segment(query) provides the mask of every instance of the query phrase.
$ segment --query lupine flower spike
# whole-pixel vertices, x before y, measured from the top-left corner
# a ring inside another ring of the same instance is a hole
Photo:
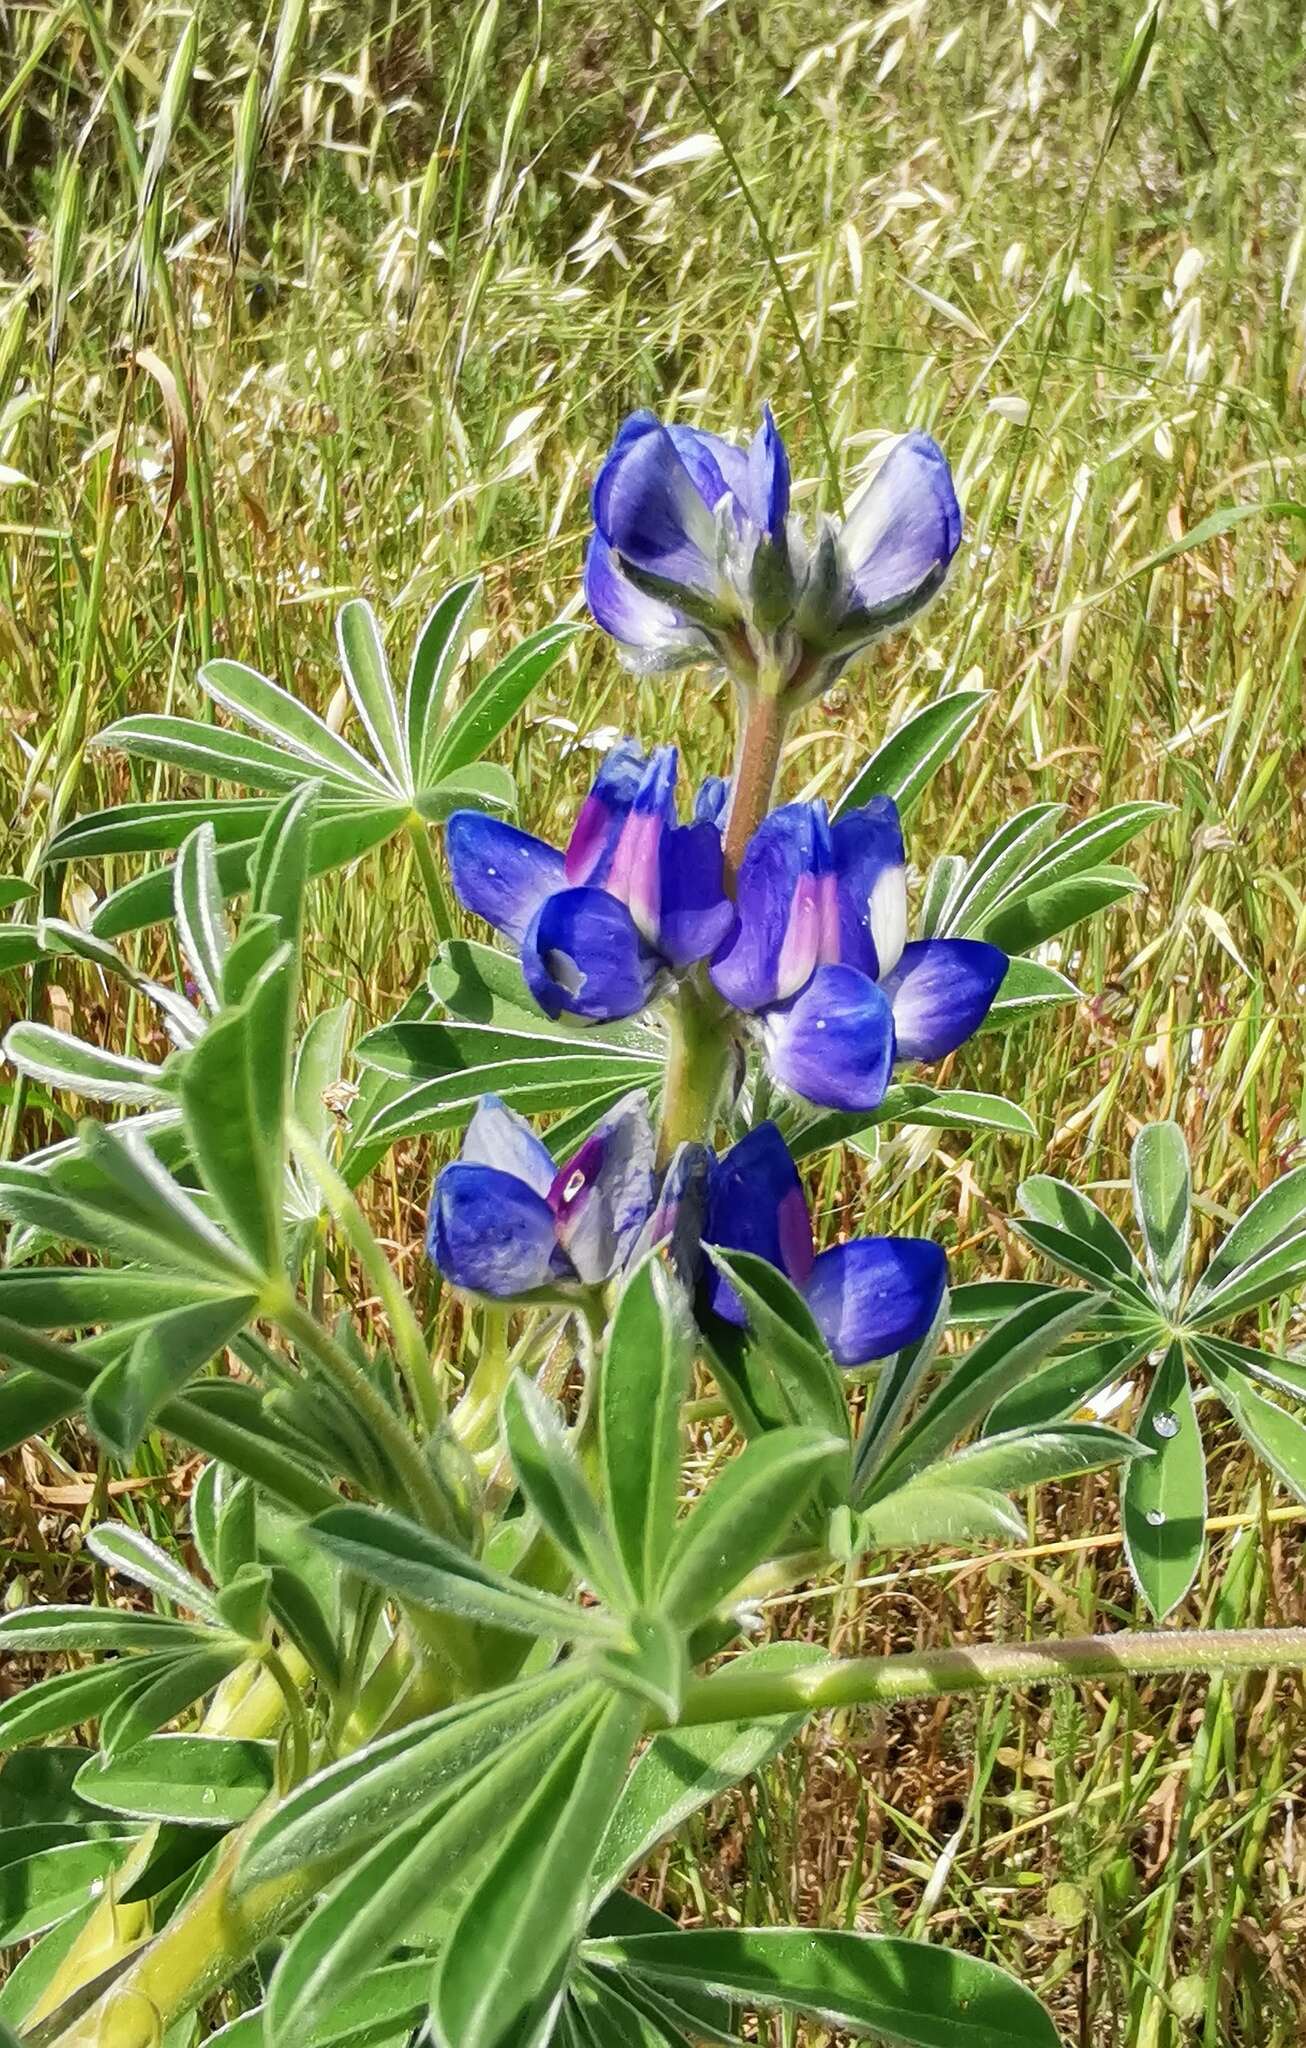
[[[801,703],[823,692],[865,647],[908,622],[941,588],[961,538],[962,519],[946,457],[928,434],[909,432],[892,444],[842,526],[826,519],[813,539],[789,510],[790,477],[787,453],[768,406],[759,430],[747,448],[690,427],[664,425],[650,411],[637,412],[624,423],[596,478],[591,501],[595,525],[584,568],[587,601],[598,624],[615,640],[628,666],[644,674],[704,661],[719,663],[735,678]]]
[[[654,1143],[644,1095],[637,1091],[620,1102],[570,1159],[560,1166],[526,1122],[494,1095],[483,1097],[469,1125],[459,1160],[443,1168],[437,1179],[429,1211],[427,1247],[432,1260],[454,1286],[498,1301],[521,1299],[544,1289],[567,1292],[601,1285],[624,1267],[651,1214],[654,1198]]]
[[[661,746],[647,760],[629,740],[610,752],[579,814],[565,853],[483,812],[459,811],[449,819],[447,844],[454,889],[464,906],[509,936],[519,948],[523,974],[535,1000],[551,1018],[565,1013],[591,1023],[633,1016],[669,989],[677,973],[714,952],[733,928],[734,914],[723,888],[719,825],[706,815],[683,827],[675,822],[676,748]]]
[[[987,943],[962,939],[907,940],[905,857],[898,812],[891,799],[879,798],[831,823],[824,802],[788,804],[769,815],[751,837],[737,881],[737,930],[713,961],[710,977],[732,1005],[759,1018],[768,1068],[779,1084],[816,1105],[851,1111],[874,1109],[885,1093],[895,1060],[937,1060],[959,1047],[983,1023],[1008,967],[1007,955]]]

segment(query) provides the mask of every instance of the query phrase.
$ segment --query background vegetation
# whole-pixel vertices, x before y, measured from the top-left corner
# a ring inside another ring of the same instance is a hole
[[[960,1278],[1037,1271],[1003,1223],[1021,1173],[1045,1168],[1089,1186],[1122,1218],[1127,1144],[1142,1119],[1174,1115],[1189,1134],[1210,1231],[1305,1151],[1305,625],[1306,61],[1297,0],[1172,0],[1148,53],[1116,0],[915,0],[854,15],[827,0],[713,5],[694,20],[576,4],[285,6],[269,13],[75,1],[0,8],[0,249],[0,871],[33,877],[76,917],[133,868],[112,862],[39,881],[42,848],[73,812],[164,790],[162,775],[84,749],[91,733],[129,708],[201,713],[193,671],[213,651],[235,654],[339,717],[331,622],[347,594],[372,596],[398,654],[441,587],[483,563],[487,654],[578,603],[587,482],[619,418],[642,402],[729,432],[772,398],[810,504],[835,504],[819,433],[822,407],[847,493],[881,431],[921,423],[944,440],[967,503],[967,539],[949,595],[913,637],[860,669],[804,723],[784,769],[788,794],[838,790],[888,726],[947,686],[991,691],[979,729],[915,818],[916,856],[971,850],[1022,803],[1052,797],[1076,816],[1129,795],[1175,806],[1132,856],[1147,890],[1063,950],[1084,1001],[963,1058],[957,1077],[1024,1100],[1041,1123],[1037,1144],[922,1130],[828,1164],[816,1191],[827,1239],[874,1227],[939,1234]],[[1284,2048],[1304,2031],[1306,1709],[1293,1680],[1159,1683],[820,1724],[743,1803],[715,1810],[654,1876],[658,1898],[683,1915],[889,1927],[963,1943],[1008,1963],[1047,1996],[1070,2042]],[[1048,1490],[1023,1550],[919,1565],[773,1602],[769,1624],[853,1650],[1116,1626],[1135,1616],[1109,1480]],[[69,1597],[83,1529],[113,1511],[183,1546],[189,1474],[150,1449],[122,1471],[67,1428],[4,1465],[6,1597]],[[1180,1618],[1304,1620],[1301,1522],[1206,1402],[1212,1465],[1210,1563]],[[391,849],[317,891],[316,1003],[354,998],[361,1025],[391,1011],[424,969],[431,935],[407,853]],[[580,636],[510,740],[531,827],[556,825],[636,694],[595,634]],[[27,1012],[135,1052],[147,1021],[86,967],[0,973],[0,1021]],[[721,766],[726,707],[699,675],[639,687],[638,736],[680,741],[692,776]],[[429,1308],[420,1232],[432,1157],[419,1146],[396,1152],[369,1188],[374,1218]],[[0,1075],[6,1153],[60,1134],[64,1110]],[[126,943],[166,979],[176,967],[158,930]],[[1301,1355],[1303,1323],[1265,1312],[1275,1349]]]

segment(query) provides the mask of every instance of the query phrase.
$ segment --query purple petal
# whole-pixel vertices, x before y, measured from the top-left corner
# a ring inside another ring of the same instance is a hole
[[[771,813],[752,836],[741,866],[735,893],[739,925],[730,946],[712,966],[712,978],[720,993],[737,1008],[754,1011],[794,994],[804,984],[821,958],[837,958],[837,909],[829,829],[823,805],[793,803]]]
[[[961,515],[946,457],[929,435],[913,431],[895,444],[851,513],[841,535],[841,549],[851,577],[855,609],[871,626],[897,623],[926,602],[940,586],[961,538]]]
[[[463,1164],[489,1167],[513,1176],[546,1199],[557,1175],[553,1159],[545,1145],[522,1117],[512,1110],[495,1094],[483,1096],[468,1126],[460,1157]]]
[[[743,1251],[765,1260],[803,1288],[813,1267],[813,1245],[808,1207],[797,1170],[777,1126],[768,1121],[758,1126],[711,1167],[703,1241],[729,1251]],[[708,1306],[725,1319],[742,1326],[746,1319],[740,1299],[728,1281],[713,1268],[707,1278]]]
[[[662,963],[642,938],[626,906],[601,889],[586,888],[564,889],[544,900],[522,941],[522,971],[534,998],[551,1018],[566,1013],[594,1022],[613,1021],[636,1014],[652,999]]]
[[[753,522],[768,539],[779,540],[785,536],[790,496],[790,475],[787,454],[768,403],[764,406],[762,423],[748,450],[748,512]]]
[[[515,827],[478,811],[455,811],[447,823],[447,852],[454,890],[463,906],[519,942],[543,899],[563,882],[563,856],[552,847]]]
[[[645,1095],[639,1090],[623,1099],[558,1172],[548,1198],[555,1217],[558,1238],[582,1281],[593,1286],[607,1281],[624,1263],[649,1218],[654,1199],[654,1142]]]
[[[713,433],[681,424],[671,424],[666,430],[676,452],[689,474],[707,510],[713,513],[722,496],[728,492],[738,496],[738,486],[747,476],[746,458],[743,450]]]
[[[712,486],[708,468],[711,459],[694,450],[692,473],[667,429],[654,421],[634,434],[628,421],[597,477],[592,498],[595,518],[601,536],[622,559],[669,584],[711,598],[717,587],[715,522],[702,490]]]
[[[625,648],[658,659],[681,651],[699,639],[688,619],[671,605],[638,589],[621,571],[616,555],[599,533],[594,534],[587,549],[584,570],[584,593],[590,610],[598,625]]]
[[[581,807],[567,847],[563,864],[568,884],[603,884],[622,830],[646,771],[645,757],[635,740],[625,738],[608,752]]]
[[[642,935],[652,944],[656,944],[660,909],[660,851],[665,830],[674,821],[677,750],[673,745],[656,748],[645,769],[614,848],[610,867],[602,886],[627,905]]]
[[[552,1277],[556,1242],[553,1212],[543,1197],[512,1174],[485,1165],[453,1163],[438,1175],[428,1221],[427,1249],[437,1267],[454,1286],[498,1299],[511,1299],[540,1286]]]
[[[904,847],[897,805],[888,797],[875,797],[864,807],[846,814],[833,825],[834,856],[838,880],[840,959],[879,979],[896,965],[906,940],[907,906]]]
[[[947,1263],[941,1248],[927,1239],[870,1237],[829,1249],[816,1258],[804,1294],[838,1366],[852,1367],[893,1354],[922,1337],[935,1319],[947,1281]]]
[[[769,1012],[763,1022],[769,1068],[782,1085],[814,1105],[848,1111],[871,1110],[880,1104],[889,1082],[894,1054],[894,1020],[886,995],[868,976],[849,966],[821,966],[803,993],[787,1006]]]
[[[711,956],[729,936],[735,924],[735,911],[724,890],[721,837],[717,825],[702,822],[665,832],[660,849],[660,911],[657,941],[658,950],[671,965],[679,968]]]
[[[720,827],[724,825],[730,796],[730,781],[723,776],[709,775],[700,784],[694,799],[693,814],[695,822],[707,822]]]
[[[916,941],[904,947],[898,966],[881,984],[891,1002],[897,1057],[908,1060],[938,1060],[956,1049],[977,1030],[986,1017],[1006,973],[1009,956],[987,943],[962,938]]]
[[[711,1151],[702,1143],[686,1142],[677,1147],[662,1179],[654,1209],[630,1253],[628,1263],[634,1265],[656,1246],[665,1245],[674,1271],[687,1288],[693,1286],[701,1266],[700,1248],[706,1205],[708,1178],[713,1162]]]

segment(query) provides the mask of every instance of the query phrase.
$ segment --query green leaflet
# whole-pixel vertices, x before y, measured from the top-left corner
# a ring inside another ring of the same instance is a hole
[[[1136,1138],[1131,1155],[1131,1174],[1135,1211],[1146,1250],[1149,1269],[1161,1302],[1172,1308],[1177,1304],[1183,1286],[1191,1223],[1191,1178],[1188,1152],[1182,1129],[1172,1121],[1144,1126]]]
[[[582,1952],[587,1960],[631,1966],[652,1983],[711,1988],[756,2009],[802,2012],[894,2048],[1058,2048],[1056,2029],[1030,1990],[992,1964],[927,1943],[893,1937],[801,1929],[767,1928],[676,1932],[585,1942]]]
[[[1138,1427],[1138,1441],[1154,1455],[1131,1463],[1123,1478],[1122,1513],[1126,1554],[1137,1585],[1158,1619],[1163,1618],[1185,1597],[1199,1570],[1205,1541],[1206,1479],[1203,1447],[1182,1347],[1173,1342],[1153,1376]]]
[[[592,1721],[583,1724],[555,1760],[515,1824],[504,1829],[497,1850],[467,1896],[438,1958],[432,1993],[431,2012],[433,2035],[443,2048],[496,2048],[510,2023],[555,1987],[587,1915],[592,1864],[642,1727],[643,1713],[637,1701],[611,1696]]]
[[[82,1768],[74,1782],[79,1795],[97,1806],[140,1819],[172,1821],[195,1827],[231,1826],[247,1820],[276,1786],[276,1745],[272,1742],[199,1735],[155,1735],[111,1758],[95,1757]]]
[[[692,1361],[691,1336],[687,1313],[661,1262],[650,1256],[625,1283],[611,1326],[601,1371],[599,1421],[603,1495],[628,1584],[637,1603],[651,1600],[674,1526],[682,1455],[681,1408],[689,1387]]]
[[[753,1439],[727,1465],[680,1526],[659,1590],[659,1606],[673,1619],[688,1629],[720,1607],[764,1557],[771,1555],[823,1478],[848,1455],[845,1441],[812,1428],[784,1428]]]

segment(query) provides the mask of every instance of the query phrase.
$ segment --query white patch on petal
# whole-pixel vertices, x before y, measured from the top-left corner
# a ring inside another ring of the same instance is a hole
[[[907,940],[907,897],[905,871],[902,865],[892,865],[881,870],[874,883],[868,903],[868,920],[881,980],[897,966]]]

